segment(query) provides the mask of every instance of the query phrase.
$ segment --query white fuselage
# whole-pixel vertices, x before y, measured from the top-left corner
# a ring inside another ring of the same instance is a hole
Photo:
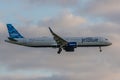
[[[68,38],[64,38],[66,41],[71,42],[76,42],[77,43],[77,47],[94,47],[107,46],[111,45],[111,43],[108,39],[101,37],[70,37]],[[16,41],[8,40],[10,39],[4,40],[7,42],[20,45],[31,47],[59,47],[59,45],[57,45],[57,44],[53,38],[43,37],[42,38],[34,39],[20,38],[16,39]]]

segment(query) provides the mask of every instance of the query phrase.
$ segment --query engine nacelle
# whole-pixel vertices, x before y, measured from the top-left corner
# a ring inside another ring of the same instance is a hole
[[[64,47],[64,50],[69,52],[73,52],[76,47],[77,47],[77,43],[75,42],[68,42],[67,46]]]

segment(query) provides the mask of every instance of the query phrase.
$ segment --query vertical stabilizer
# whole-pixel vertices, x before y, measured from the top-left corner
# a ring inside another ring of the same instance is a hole
[[[10,39],[11,38],[25,38],[11,25],[13,24],[7,24],[7,27]]]

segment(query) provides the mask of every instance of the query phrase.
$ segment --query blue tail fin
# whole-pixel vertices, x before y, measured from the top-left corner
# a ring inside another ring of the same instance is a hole
[[[11,25],[13,24],[7,24],[7,27],[10,39],[11,38],[25,38]]]

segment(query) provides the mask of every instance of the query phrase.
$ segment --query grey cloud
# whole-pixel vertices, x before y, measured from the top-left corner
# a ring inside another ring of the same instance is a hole
[[[32,79],[30,80],[73,80],[69,78],[70,77],[62,76],[54,75],[54,76],[46,78],[44,78]]]
[[[55,28],[56,33],[57,32],[59,33],[57,34],[69,36],[71,35],[72,36],[80,36],[78,35],[87,36],[103,36],[103,35],[107,37],[112,36],[114,34],[119,34],[120,32],[119,33],[120,27],[119,29],[119,24],[109,21],[100,22],[99,24],[99,22],[97,23],[94,22],[94,24],[91,24],[92,22],[86,18],[79,16],[77,16],[69,12],[66,12],[61,14],[57,16],[56,16],[53,18],[49,18],[43,19],[41,22],[40,20],[38,26],[41,26],[46,27],[51,26],[54,30]],[[61,32],[61,30],[63,34],[61,34],[58,32]],[[68,29],[69,27],[69,31]],[[73,31],[74,30],[76,31]]]
[[[5,80],[9,80],[7,79],[12,80],[17,80],[15,79],[20,80],[72,80],[72,79],[66,76],[62,76],[54,75],[50,77],[44,77],[32,78],[23,78],[25,77],[16,78],[16,79],[12,77],[8,76],[0,78],[0,79]],[[77,79],[76,78],[76,80],[77,80]]]
[[[113,23],[111,22],[107,23],[107,22],[99,24],[90,25],[84,18],[81,18],[81,16],[75,16],[75,15],[71,13],[68,13],[64,14],[59,17],[51,18],[47,20],[46,19],[42,21],[39,22],[39,25],[31,25],[30,23],[30,27],[26,30],[22,27],[16,28],[20,31],[23,31],[24,35],[28,35],[32,37],[38,35],[36,36],[40,36],[39,33],[35,33],[38,32],[43,33],[50,34],[47,29],[46,26],[50,26],[55,25],[58,29],[56,30],[55,28],[55,32],[60,32],[62,36],[65,31],[66,32],[70,33],[68,35],[72,34],[72,33],[78,36],[84,36],[79,34],[82,32],[83,33],[86,31],[90,32],[85,36],[90,35],[98,35],[102,33],[114,35],[117,35],[118,39],[118,41],[117,42],[116,37],[113,41],[113,43],[115,43],[119,45],[115,45],[113,44],[111,47],[103,48],[103,53],[101,54],[100,55],[97,48],[77,48],[75,52],[73,53],[69,53],[62,51],[64,52],[60,55],[56,54],[57,50],[58,49],[49,49],[47,48],[43,49],[37,48],[32,48],[21,46],[6,43],[2,41],[1,41],[0,56],[0,64],[1,64],[7,68],[6,70],[10,72],[10,71],[25,70],[35,70],[46,69],[50,70],[54,72],[54,71],[59,73],[59,75],[50,77],[45,78],[37,77],[28,79],[31,80],[60,80],[58,79],[73,80],[94,80],[94,79],[98,80],[102,80],[106,79],[111,80],[107,78],[113,74],[115,75],[117,70],[118,74],[119,72],[120,67],[119,63],[120,59],[119,58],[119,50],[120,44],[119,46],[120,37],[118,36],[119,34],[119,24]],[[0,25],[4,26],[2,28],[1,34],[4,34],[0,36],[1,40],[3,40],[4,40],[3,37],[6,38],[7,34],[6,35],[7,32],[4,25],[2,24]],[[6,74],[6,78],[2,78],[0,79],[5,80],[9,79],[14,80],[16,76],[14,74],[12,79],[10,75],[9,77],[8,75],[8,79]],[[28,80],[22,76],[23,78],[17,80]],[[119,75],[116,76],[111,79],[115,79],[115,77],[119,77]],[[85,20],[85,24],[81,23],[83,21],[84,23],[84,19]],[[27,24],[26,20],[25,23]],[[16,27],[18,26],[16,25],[15,25]],[[26,26],[25,24],[24,28]],[[64,32],[63,31],[64,28]]]
[[[40,22],[40,26],[43,26],[41,25],[46,26],[52,26],[55,25],[53,26],[64,27],[75,27],[86,22],[86,19],[81,17],[82,16],[77,16],[68,11],[64,11],[64,12],[58,15],[53,18],[47,18]]]
[[[38,4],[43,5],[43,4],[46,5],[44,4],[49,5],[54,5],[58,6],[56,5],[65,6],[73,6],[74,4],[74,6],[78,4],[79,0],[29,0],[27,1],[31,3],[32,4],[36,4],[34,5]]]
[[[70,59],[73,58],[78,57],[76,56],[71,55],[71,56],[65,55],[65,57],[62,57],[65,58],[67,56],[69,61],[68,61],[65,59],[63,59],[61,61],[61,56],[57,55],[56,52],[58,50],[48,49],[46,50],[50,50],[48,51],[45,50],[47,49],[41,49],[37,48],[39,49],[31,48],[29,48],[21,46],[14,45],[12,44],[4,43],[3,47],[5,47],[7,48],[7,52],[6,49],[2,49],[1,51],[5,54],[0,54],[4,56],[1,56],[1,59],[2,63],[5,63],[9,65],[8,68],[14,70],[19,69],[23,69],[30,68],[28,69],[35,68],[39,69],[40,67],[44,68],[46,65],[46,68],[52,68],[56,69],[57,66],[57,69],[61,69],[61,67],[64,67],[62,68],[64,71],[64,69],[69,71],[70,69],[74,71],[77,71],[78,68],[79,70],[79,67],[77,67],[76,66],[76,70],[74,69],[75,65],[74,67],[69,67],[71,66],[68,67],[67,65],[72,65]],[[79,31],[83,32],[87,30],[89,30],[89,33],[87,34],[96,35],[94,36],[101,34],[101,33],[110,34],[110,33],[113,34],[119,34],[119,27],[118,25],[114,25],[109,23],[104,24],[100,24],[89,26],[83,28],[78,27],[80,24],[82,23],[78,23],[76,25],[77,27],[73,27],[72,29],[68,29],[71,31],[69,32],[72,32],[77,35],[78,35]],[[61,24],[62,21],[67,22],[68,19],[63,19],[67,17],[62,16],[64,17],[61,20],[61,17],[53,18],[52,20],[57,22],[56,26],[57,25]],[[72,22],[67,24],[71,25],[75,22],[76,24],[77,20],[76,19],[76,17],[78,17],[77,19],[82,19],[78,16],[73,16],[75,15],[69,14],[67,15],[70,16],[68,15],[72,15],[72,18],[70,18]],[[34,34],[31,32],[35,31],[37,32],[38,29],[38,32],[40,27],[32,27],[34,28],[29,28],[28,31],[30,31],[29,34],[33,35],[33,36],[37,34],[35,33]],[[65,24],[64,23],[62,28],[67,27],[65,30],[72,27],[70,27]],[[48,21],[44,21],[46,22],[41,22],[42,26],[46,26],[47,25],[43,23],[48,23]],[[80,49],[80,53],[84,53],[84,52],[86,49]],[[75,52],[76,55],[80,54],[79,53],[79,50]],[[84,54],[82,54],[79,56],[84,55],[81,57],[81,60],[83,56],[85,56],[88,54],[82,55]],[[25,32],[25,31],[26,30],[21,30],[23,31],[27,34],[28,34],[28,32]],[[58,62],[54,61],[54,60],[58,59]],[[93,51],[90,52],[93,53],[94,53],[94,50],[92,49]],[[13,48],[10,48],[10,46],[13,46]],[[66,60],[66,62],[64,63],[61,62],[65,62],[63,61]],[[73,62],[77,60],[75,59],[74,59]],[[45,54],[43,56],[43,53],[47,53]],[[77,66],[77,64],[77,63],[74,64]],[[49,21],[51,24],[51,20]],[[91,50],[91,49],[88,49],[86,50]],[[57,63],[61,63],[61,64],[57,64]],[[85,52],[88,53],[88,51]],[[94,55],[92,54],[91,54],[92,56]],[[72,30],[74,29],[75,31]],[[40,32],[42,31],[41,29]],[[13,49],[15,50],[10,50]],[[22,53],[21,51],[22,48]],[[55,56],[54,58],[52,57]],[[91,63],[90,61],[89,63]],[[64,64],[65,66],[63,66]],[[65,15],[66,16],[67,14]],[[51,62],[48,62],[49,61]],[[67,63],[69,64],[66,64]]]
[[[81,26],[87,23],[87,22],[86,18],[80,17],[82,16],[77,16],[68,11],[63,11],[65,12],[61,13],[58,15],[52,18],[46,18],[40,21],[39,20],[38,26],[41,27],[41,26],[44,27],[49,27],[54,28],[52,29],[56,31],[54,32],[58,32],[58,35],[60,33],[60,35],[73,36],[74,34],[73,35],[74,31],[72,31],[73,29],[80,30],[75,28],[78,28],[78,26]],[[61,35],[60,31],[61,32],[63,33]],[[69,29],[69,30],[66,29],[70,28]]]
[[[56,5],[65,6],[74,6],[72,5],[76,6],[74,5],[78,4],[79,1],[82,1],[80,0],[19,0],[21,1],[13,0],[10,1],[6,0],[0,0],[2,2],[9,2],[7,3],[16,2],[21,2],[28,3],[29,5],[29,3],[33,5],[35,4],[36,5],[40,4],[41,5],[45,5],[45,4],[49,5],[53,5],[58,6]]]
[[[90,26],[86,28],[89,28],[90,32],[94,34],[99,35],[101,33],[102,33],[101,36],[102,34],[106,35],[119,34],[120,32],[119,33],[120,27],[119,29],[119,24],[117,24],[110,22],[106,22],[102,23],[98,23],[93,25],[87,25]]]
[[[114,47],[110,48],[105,48],[103,54],[99,54],[98,50],[95,50],[98,48],[88,48],[87,50],[83,48],[79,48],[73,53],[67,53],[63,52],[61,55],[57,55],[56,52],[58,50],[50,49],[43,49],[37,48],[39,49],[33,48],[29,48],[6,43],[3,42],[0,49],[1,53],[0,54],[0,63],[2,63],[2,65],[6,66],[8,71],[25,70],[33,70],[46,69],[50,69],[51,71],[55,71],[61,73],[57,76],[56,76],[45,78],[38,78],[40,77],[32,78],[28,79],[31,80],[52,80],[57,79],[57,80],[61,79],[70,80],[77,80],[81,79],[84,80],[88,80],[88,78],[92,80],[95,79],[99,80],[103,80],[106,75],[111,75],[108,73],[114,73],[113,70],[115,71],[118,70],[120,65],[116,65],[119,63],[119,57],[117,57],[115,56],[119,54],[119,49],[114,55],[114,56],[112,55],[114,50],[116,50]],[[2,78],[2,80],[10,79],[8,80],[14,80],[14,78],[9,77],[7,78]],[[23,77],[23,79],[17,79],[20,80],[27,80],[27,79]],[[39,28],[40,27],[36,28],[39,29]],[[97,30],[96,28],[95,30]],[[111,27],[110,28],[111,30]],[[31,33],[32,35],[32,32]],[[62,76],[63,75],[65,76]]]
[[[79,9],[78,12],[82,14],[86,14],[86,17],[88,15],[94,17],[102,17],[107,19],[108,20],[119,23],[120,21],[120,16],[119,18],[120,14],[119,16],[120,12],[120,8],[119,10],[120,4],[119,6],[120,2],[119,0],[98,0],[100,1],[96,0],[92,0],[90,1],[89,1],[85,4],[83,8]]]

